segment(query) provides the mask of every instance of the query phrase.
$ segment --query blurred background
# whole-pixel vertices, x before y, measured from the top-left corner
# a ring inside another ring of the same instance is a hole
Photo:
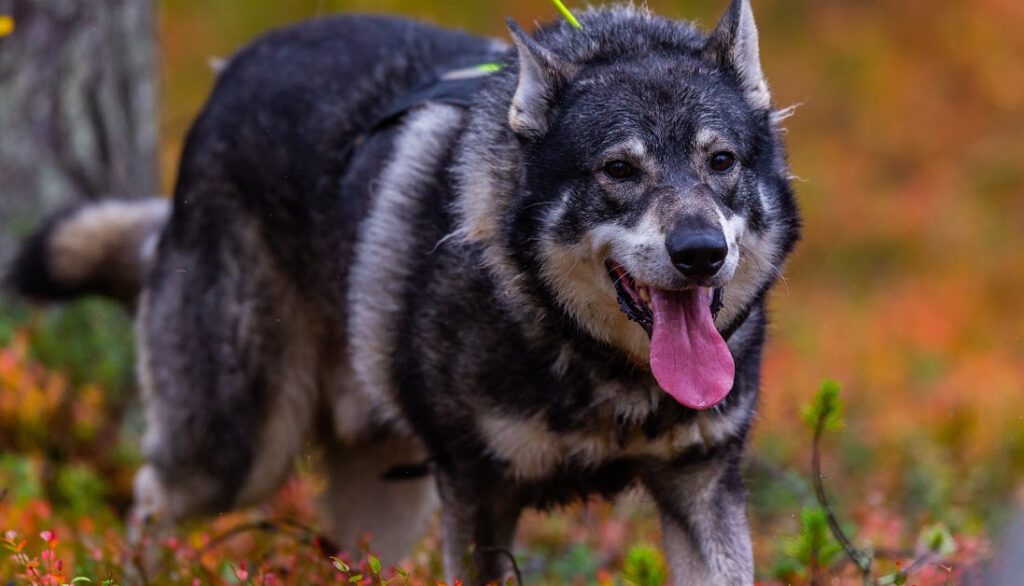
[[[878,562],[880,575],[897,569],[895,559],[912,557],[922,529],[948,531],[957,565],[983,559],[1008,521],[1024,485],[1024,40],[1024,3],[1014,0],[753,0],[763,63],[777,107],[800,104],[786,124],[791,165],[806,224],[803,238],[772,298],[772,324],[764,371],[761,415],[756,424],[749,477],[759,579],[792,583],[813,579],[811,566],[842,566],[823,541],[808,558],[805,541],[815,538],[804,508],[814,504],[810,482],[811,433],[799,415],[826,378],[841,384],[845,424],[823,442],[823,475],[838,516],[857,544],[896,553]],[[214,82],[213,64],[262,32],[304,19],[344,11],[396,13],[504,39],[506,14],[525,24],[559,17],[549,0],[496,1],[186,0],[99,2],[0,0],[0,14],[14,15],[14,30],[0,42],[0,260],[45,212],[80,199],[171,193],[184,134]],[[32,541],[38,532],[55,528],[70,568],[99,577],[127,555],[118,534],[138,453],[141,424],[132,382],[130,317],[98,300],[45,311],[5,298],[0,303],[0,532],[10,529]],[[588,503],[551,516],[528,515],[523,524],[520,558],[528,583],[615,583],[659,567],[657,526],[644,499],[626,499],[617,505]],[[289,547],[242,535],[221,558],[202,558],[212,533],[250,515],[281,515],[317,525],[309,504],[318,482],[303,467],[278,501],[262,511],[194,527],[183,536],[211,581],[268,573],[264,564]],[[713,26],[727,0],[648,1],[655,13]],[[410,564],[424,580],[436,571],[436,530]],[[913,581],[943,583],[946,571],[931,563]],[[79,106],[74,95],[82,86],[95,95]],[[59,23],[54,34],[35,22],[48,18]]]

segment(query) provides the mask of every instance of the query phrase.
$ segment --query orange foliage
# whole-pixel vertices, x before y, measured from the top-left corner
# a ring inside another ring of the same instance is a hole
[[[798,412],[825,377],[843,382],[847,427],[827,438],[826,463],[830,487],[867,540],[879,547],[907,547],[920,524],[942,518],[955,527],[961,554],[968,559],[984,551],[983,524],[999,520],[994,507],[1010,505],[1024,472],[1024,178],[1024,3],[1014,0],[885,0],[869,2],[758,0],[754,6],[762,39],[762,56],[777,105],[803,104],[787,123],[791,162],[806,223],[805,236],[772,298],[771,340],[765,356],[761,416],[755,428],[755,454],[772,454],[781,466],[807,472],[810,446]],[[242,11],[230,0],[178,0],[160,4],[159,27],[163,59],[162,162],[165,188],[170,191],[181,139],[214,79],[208,58],[225,56],[257,32],[323,12],[373,9],[404,13],[501,37],[506,11],[524,22],[557,17],[547,0],[508,3],[308,0],[254,3]],[[0,352],[0,444],[38,454],[52,429],[71,430],[86,443],[101,431],[105,399],[96,387],[71,388],[62,375],[44,370],[27,355],[26,338],[22,334]],[[552,551],[567,543],[587,544],[605,565],[619,564],[624,544],[658,538],[651,514],[624,521],[611,506],[591,504],[556,518],[527,516],[522,533],[525,544]],[[779,552],[777,535],[794,531],[793,510],[778,518],[755,510],[757,564],[766,571]],[[17,527],[26,540],[51,527],[47,502],[36,500],[0,509],[0,527]],[[656,13],[711,22],[726,1],[648,1]],[[296,518],[315,520],[309,484],[291,484],[282,497]],[[84,520],[51,525],[62,540],[95,534]],[[917,584],[942,584],[948,573],[936,565],[911,578]],[[193,531],[184,545],[199,550],[207,537]],[[233,570],[253,576],[264,567],[255,561]],[[422,553],[413,562],[428,576],[431,557]],[[913,508],[929,497],[943,506]],[[437,549],[435,532],[423,547]],[[597,581],[611,583],[607,569]]]

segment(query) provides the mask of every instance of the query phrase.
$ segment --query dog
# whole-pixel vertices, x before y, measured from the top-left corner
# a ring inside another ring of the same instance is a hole
[[[676,584],[751,584],[753,560],[740,468],[757,398],[766,320],[765,298],[799,236],[800,222],[782,140],[783,109],[775,109],[760,65],[757,30],[748,0],[733,0],[710,33],[630,6],[603,7],[526,33],[510,19],[511,44],[390,17],[342,16],[314,20],[265,35],[230,58],[186,140],[173,200],[107,201],[59,213],[28,239],[9,272],[9,284],[32,299],[59,300],[95,293],[117,298],[137,311],[137,367],[146,421],[144,465],[136,475],[132,523],[143,528],[254,503],[274,493],[306,444],[320,446],[327,486],[322,498],[326,525],[339,544],[351,544],[368,530],[383,558],[401,560],[440,503],[446,573],[483,583],[503,576],[520,512],[640,485],[658,508],[668,557]]]

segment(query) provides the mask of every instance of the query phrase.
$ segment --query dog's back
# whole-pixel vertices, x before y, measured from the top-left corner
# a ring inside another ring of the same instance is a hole
[[[240,214],[254,218],[280,267],[308,294],[320,293],[325,284],[340,292],[337,279],[344,276],[357,224],[365,214],[369,193],[366,179],[380,170],[360,163],[379,160],[388,150],[393,132],[376,132],[364,138],[395,100],[447,69],[484,60],[493,55],[498,43],[410,21],[370,16],[321,19],[267,35],[232,58],[187,139],[175,192],[174,212],[165,242],[191,249],[220,234]],[[281,238],[282,234],[302,234],[304,238]],[[358,157],[352,157],[358,142]]]
[[[23,295],[42,300],[61,300],[84,294],[108,294],[138,308],[138,371],[146,407],[145,466],[137,475],[135,521],[172,521],[191,514],[214,513],[260,499],[278,486],[296,454],[314,434],[328,448],[323,459],[336,479],[325,495],[339,512],[328,522],[335,534],[353,538],[361,531],[373,531],[375,549],[398,556],[418,534],[416,527],[432,509],[433,487],[423,478],[392,484],[380,480],[395,463],[421,463],[425,458],[416,442],[380,429],[372,412],[349,392],[354,384],[344,360],[346,279],[359,227],[373,194],[373,180],[388,157],[399,125],[379,124],[398,99],[445,72],[493,59],[504,48],[500,43],[407,20],[368,16],[343,16],[312,21],[266,35],[231,58],[187,137],[173,201],[120,202],[77,208],[58,215],[30,240],[7,279]]]

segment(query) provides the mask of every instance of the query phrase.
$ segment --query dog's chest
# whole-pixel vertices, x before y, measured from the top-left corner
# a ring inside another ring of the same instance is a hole
[[[538,481],[566,470],[596,470],[611,463],[627,461],[670,461],[689,453],[708,451],[743,432],[751,414],[746,404],[734,404],[725,409],[697,412],[676,422],[661,425],[655,430],[645,423],[657,416],[661,402],[673,400],[655,387],[651,392],[621,396],[589,409],[586,418],[578,425],[567,428],[554,428],[544,411],[528,417],[494,413],[486,414],[479,418],[478,432],[490,457],[506,465],[509,476],[521,481]]]

